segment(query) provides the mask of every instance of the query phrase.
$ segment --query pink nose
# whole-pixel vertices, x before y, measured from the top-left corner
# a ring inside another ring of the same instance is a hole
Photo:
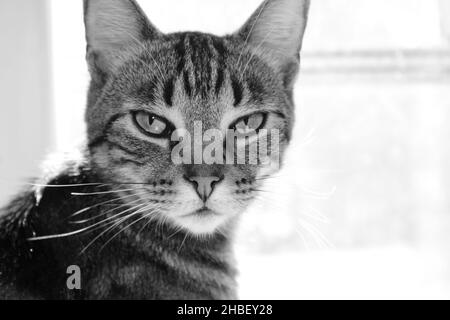
[[[185,179],[193,185],[197,193],[202,200],[202,201],[206,202],[213,192],[215,187],[219,182],[223,180],[223,178],[221,178],[213,176],[209,177],[199,176],[193,176],[191,177],[185,176]]]

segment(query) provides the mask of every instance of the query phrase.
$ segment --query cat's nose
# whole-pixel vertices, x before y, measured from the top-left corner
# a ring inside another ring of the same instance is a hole
[[[222,177],[214,176],[191,176],[185,175],[184,177],[188,182],[192,184],[197,193],[202,200],[202,201],[206,203],[206,202],[209,198],[213,192],[216,185],[221,182],[224,178],[222,175]]]

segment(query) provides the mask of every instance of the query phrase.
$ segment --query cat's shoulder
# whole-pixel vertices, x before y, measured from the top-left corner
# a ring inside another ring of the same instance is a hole
[[[42,249],[39,244],[31,243],[29,239],[36,236],[36,230],[41,226],[51,222],[51,216],[52,208],[48,205],[64,194],[65,187],[60,188],[55,186],[82,183],[89,177],[89,170],[85,162],[68,160],[53,167],[48,165],[42,177],[29,183],[6,204],[0,208],[0,299],[14,299],[19,297],[34,298],[27,295],[26,290],[18,290],[17,283],[27,282],[29,278],[29,271],[27,266],[32,265],[36,255],[36,251]]]
[[[30,220],[34,213],[36,206],[36,198],[34,188],[30,187],[19,193],[16,197],[0,210],[0,298],[5,299],[19,297],[13,284],[17,274],[17,272],[26,261],[30,259],[32,252],[30,252],[31,247],[26,239],[33,235],[32,224]]]
[[[69,159],[65,158],[58,161],[46,162],[44,172],[40,178],[36,179],[29,183],[19,192],[4,206],[0,210],[0,248],[6,242],[10,246],[21,239],[33,236],[33,220],[38,219],[42,213],[40,209],[42,199],[51,192],[54,197],[58,193],[52,191],[61,191],[64,189],[56,186],[71,185],[85,182],[90,179],[91,171],[86,161],[78,159]]]
[[[27,221],[35,209],[37,202],[37,194],[39,191],[34,186],[29,186],[20,192],[5,206],[0,211],[0,241],[1,241],[8,237],[9,238],[13,235],[18,235],[24,227],[28,225]]]

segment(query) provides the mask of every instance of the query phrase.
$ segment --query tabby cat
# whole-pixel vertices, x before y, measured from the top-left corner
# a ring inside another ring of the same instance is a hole
[[[248,132],[278,129],[281,159],[291,137],[294,116],[293,87],[299,67],[301,46],[307,20],[309,0],[266,0],[238,32],[222,37],[196,32],[163,34],[152,25],[134,0],[84,0],[87,47],[87,60],[91,76],[86,113],[87,132],[85,145],[77,157],[68,158],[62,163],[50,166],[44,176],[28,186],[0,211],[0,299],[237,299],[232,247],[233,232],[238,219],[258,193],[265,178],[271,172],[259,164],[220,164],[192,163],[174,164],[171,153],[176,144],[170,138],[178,128],[192,134],[195,122],[201,122],[203,131],[213,128],[221,130],[243,128]],[[80,278],[71,287],[70,270],[78,270]]]

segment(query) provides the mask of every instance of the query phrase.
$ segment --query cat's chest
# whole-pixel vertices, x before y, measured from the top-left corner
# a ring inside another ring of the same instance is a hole
[[[91,299],[211,299],[232,299],[236,298],[235,290],[236,286],[234,275],[221,270],[214,269],[209,266],[179,261],[152,260],[139,258],[125,263],[115,263],[100,267],[86,285],[86,298]]]

